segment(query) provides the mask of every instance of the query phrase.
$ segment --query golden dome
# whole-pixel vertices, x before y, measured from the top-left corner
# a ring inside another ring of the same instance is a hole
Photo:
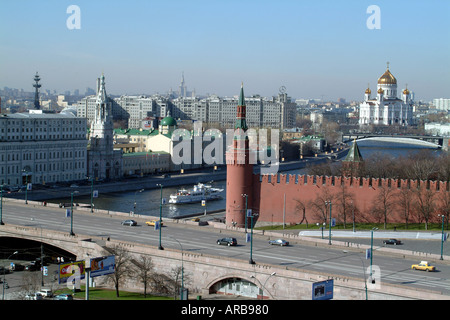
[[[409,95],[410,93],[410,92],[407,87],[407,84],[406,87],[403,91],[404,96],[405,95]]]
[[[377,94],[384,94],[384,90],[380,88],[379,88],[377,92],[379,93]]]
[[[396,79],[391,73],[388,68],[385,73],[378,79],[378,84],[397,84],[397,80]]]
[[[370,88],[368,88],[365,90],[365,94],[371,94],[371,92]]]

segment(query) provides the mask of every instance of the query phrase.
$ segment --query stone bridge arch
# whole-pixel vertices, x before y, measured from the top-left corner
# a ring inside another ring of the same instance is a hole
[[[0,238],[9,238],[22,239],[41,243],[61,249],[75,256],[76,260],[84,259],[88,256],[98,256],[103,254],[104,250],[101,244],[106,241],[98,240],[94,241],[90,238],[80,237],[76,235],[72,236],[68,233],[59,232],[57,231],[44,229],[39,227],[34,227],[10,225],[3,225],[0,229]]]
[[[274,299],[274,297],[265,285],[260,282],[255,276],[246,277],[241,274],[235,273],[237,274],[230,274],[221,276],[213,280],[206,284],[207,289],[209,294],[214,294],[235,295],[244,296],[249,298],[260,299]]]

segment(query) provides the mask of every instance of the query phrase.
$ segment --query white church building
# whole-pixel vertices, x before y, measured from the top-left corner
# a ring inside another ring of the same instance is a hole
[[[388,63],[387,69],[383,75],[378,80],[376,97],[372,98],[370,88],[368,87],[365,92],[365,96],[364,100],[360,105],[359,112],[360,110],[359,125],[394,125],[407,126],[413,124],[413,109],[410,91],[406,87],[403,91],[400,99],[397,92],[397,81],[390,71]]]
[[[114,133],[112,111],[112,102],[107,98],[105,86],[105,78],[103,73],[98,83],[96,103],[95,115],[90,128],[88,152],[88,166],[87,171],[88,177],[96,180],[101,179],[116,179],[123,176],[123,167],[122,150],[114,150],[114,146],[113,141]]]

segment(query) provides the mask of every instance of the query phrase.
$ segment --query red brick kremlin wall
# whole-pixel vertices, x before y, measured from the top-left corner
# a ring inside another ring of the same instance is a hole
[[[342,206],[337,198],[342,192],[343,187],[351,198],[346,200],[346,223],[352,223],[353,219],[351,205],[354,205],[356,223],[371,222],[384,222],[384,217],[380,219],[374,213],[374,204],[380,204],[379,194],[383,190],[389,189],[389,195],[390,203],[398,203],[397,197],[402,187],[414,190],[421,186],[420,190],[431,190],[433,194],[433,205],[437,209],[442,203],[442,193],[445,192],[448,198],[448,182],[425,181],[388,179],[380,179],[348,177],[337,177],[277,174],[279,175],[253,175],[253,184],[254,192],[253,207],[255,212],[259,212],[258,222],[272,222],[276,224],[283,223],[283,210],[285,206],[284,223],[289,224],[296,224],[301,222],[304,215],[300,203],[305,204],[305,219],[302,223],[310,223],[324,222],[322,216],[315,211],[311,202],[317,199],[332,199],[332,217],[336,219],[337,223],[342,223]],[[404,219],[401,213],[401,209],[397,204],[391,206],[387,221],[387,223],[404,223]],[[408,222],[421,222],[417,215],[411,214]],[[436,210],[431,221],[438,221],[437,213],[441,213]],[[318,200],[319,204],[324,200]]]

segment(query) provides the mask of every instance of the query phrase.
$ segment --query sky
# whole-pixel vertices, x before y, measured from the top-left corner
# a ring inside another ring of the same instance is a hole
[[[329,0],[308,1],[304,0],[132,0],[128,1],[112,0],[34,0],[0,0],[0,88],[7,87],[32,91],[33,77],[37,71],[41,77],[42,90],[71,91],[78,89],[83,94],[87,87],[95,88],[97,78],[104,72],[108,93],[117,95],[166,93],[170,90],[178,91],[183,72],[188,90],[200,95],[215,94],[222,96],[237,96],[243,81],[246,96],[257,94],[264,96],[277,95],[281,86],[286,87],[286,92],[293,98],[361,100],[368,85],[375,92],[378,78],[384,73],[388,61],[392,74],[397,78],[399,91],[406,86],[415,93],[416,99],[450,98],[450,0],[419,1],[415,0]],[[70,5],[77,5],[80,11],[79,20],[74,20],[73,11],[66,12]],[[79,21],[80,29],[69,29],[68,22]],[[367,9],[372,5],[378,6],[380,13]],[[377,23],[379,28],[369,28]]]

